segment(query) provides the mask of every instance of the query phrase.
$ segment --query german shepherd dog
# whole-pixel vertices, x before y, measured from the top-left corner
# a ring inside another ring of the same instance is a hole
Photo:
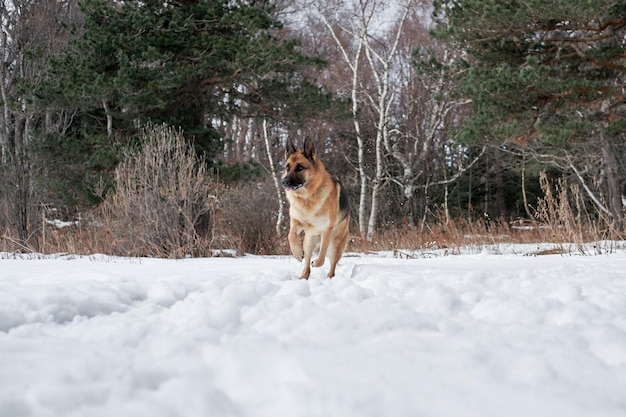
[[[291,139],[287,139],[284,171],[282,182],[289,202],[290,228],[288,238],[292,254],[299,261],[305,260],[301,278],[309,279],[311,266],[318,267],[322,266],[328,253],[330,264],[328,278],[335,276],[335,268],[347,244],[350,218],[348,197],[338,180],[332,178],[315,152],[313,139],[306,137],[303,150],[296,149]],[[320,247],[318,257],[311,263],[311,257],[317,243],[320,237]],[[303,245],[300,240],[300,235],[304,231]]]

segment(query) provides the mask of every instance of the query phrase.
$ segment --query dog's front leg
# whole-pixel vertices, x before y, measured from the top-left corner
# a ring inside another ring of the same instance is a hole
[[[305,233],[304,242],[304,269],[302,273],[301,278],[308,279],[310,275],[311,267],[311,259],[312,253],[315,247],[316,241],[316,236],[311,233]]]
[[[320,246],[320,250],[317,258],[313,261],[312,266],[319,267],[323,265],[325,261],[326,255],[328,249],[332,234],[332,228],[327,229],[321,236]]]
[[[288,237],[289,243],[292,254],[298,261],[302,261],[303,257],[303,251],[299,236],[300,231],[299,227],[296,222],[292,219],[290,223],[290,229]]]

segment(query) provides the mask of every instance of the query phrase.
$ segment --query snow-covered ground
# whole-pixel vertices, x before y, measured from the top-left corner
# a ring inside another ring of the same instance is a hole
[[[388,254],[344,256],[334,279],[326,280],[327,266],[314,270],[310,281],[297,280],[302,265],[289,257],[255,257],[172,260],[111,258],[103,256],[26,259],[0,253],[0,417],[90,416],[279,417],[317,416],[324,417],[459,417],[626,416],[626,252],[595,256],[495,254],[483,253],[415,259],[397,259]]]

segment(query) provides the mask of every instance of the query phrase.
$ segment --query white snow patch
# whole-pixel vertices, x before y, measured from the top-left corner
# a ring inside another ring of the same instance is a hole
[[[303,416],[378,416],[549,417],[556,416],[623,417],[626,407],[626,252],[597,256],[523,256],[513,247],[504,254],[481,253],[423,259],[395,259],[387,253],[368,255],[349,254],[341,260],[335,279],[327,280],[325,268],[315,269],[309,282],[297,279],[302,265],[289,257],[257,257],[170,260],[59,256],[22,258],[0,253],[0,416],[248,416],[252,417]]]

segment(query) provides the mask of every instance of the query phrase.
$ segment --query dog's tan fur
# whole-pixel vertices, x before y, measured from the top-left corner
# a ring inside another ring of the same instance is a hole
[[[323,266],[327,253],[330,261],[329,279],[335,275],[335,268],[347,244],[350,217],[347,197],[345,191],[341,189],[341,184],[330,176],[320,159],[316,156],[313,141],[306,137],[303,150],[297,150],[289,138],[287,142],[286,153],[285,170],[282,178],[289,204],[290,221],[289,242],[293,256],[299,261],[304,260],[304,269],[300,278],[309,279],[311,266],[318,267]],[[320,247],[317,259],[311,262],[312,253],[315,248],[318,238],[320,238]],[[300,241],[300,235],[304,231],[303,245]]]

